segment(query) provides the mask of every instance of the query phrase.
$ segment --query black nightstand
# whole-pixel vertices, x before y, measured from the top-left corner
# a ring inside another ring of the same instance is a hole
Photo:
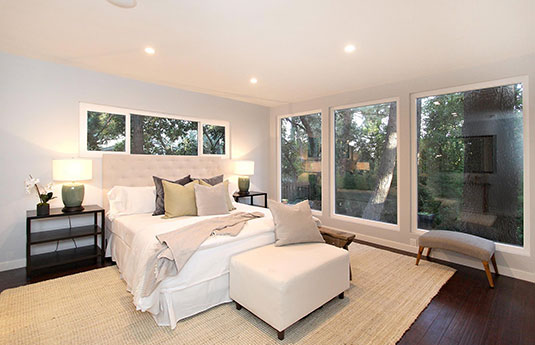
[[[27,277],[30,277],[33,271],[76,262],[100,258],[102,264],[104,264],[105,254],[105,215],[105,210],[97,205],[84,206],[84,210],[78,212],[66,213],[62,212],[62,208],[51,208],[49,215],[41,216],[37,216],[35,210],[29,210],[26,214],[26,231],[27,235],[26,256],[27,261],[26,268]],[[86,214],[94,214],[94,221],[92,225],[78,226],[31,233],[32,221],[37,221],[47,219],[83,215]],[[31,254],[31,246],[44,243],[52,243],[61,240],[80,238],[94,236],[94,241],[93,245],[88,245],[71,249],[62,250],[34,255]],[[99,247],[97,241],[97,235],[101,235],[101,246]],[[100,227],[98,223],[98,217],[99,213],[101,218]]]
[[[239,202],[239,199],[245,197],[250,197],[250,205],[254,205],[253,201],[255,196],[264,196],[264,207],[267,208],[267,192],[250,191],[246,193],[234,192],[233,196],[236,202]]]

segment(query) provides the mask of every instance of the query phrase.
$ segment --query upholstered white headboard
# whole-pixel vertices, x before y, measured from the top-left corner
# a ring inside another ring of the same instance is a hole
[[[213,156],[166,156],[132,155],[103,154],[102,159],[102,181],[103,201],[104,207],[107,211],[109,207],[106,193],[114,186],[153,186],[153,181],[152,176],[157,176],[169,179],[178,179],[189,174],[193,177],[211,177],[220,174],[228,175],[230,167],[229,159]]]

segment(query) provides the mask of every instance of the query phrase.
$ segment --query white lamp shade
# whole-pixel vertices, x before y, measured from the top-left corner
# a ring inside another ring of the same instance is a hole
[[[234,172],[237,175],[243,176],[247,176],[254,175],[254,161],[244,160],[242,161],[235,161],[235,165]]]
[[[77,181],[92,180],[92,160],[88,159],[66,159],[64,160],[53,160],[53,180],[58,181]]]

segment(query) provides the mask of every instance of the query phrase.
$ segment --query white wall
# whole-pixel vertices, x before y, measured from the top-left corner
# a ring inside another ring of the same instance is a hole
[[[322,146],[323,167],[322,218],[324,225],[357,233],[357,238],[408,251],[416,251],[415,242],[417,235],[411,231],[411,143],[410,130],[411,123],[410,94],[414,93],[483,82],[519,76],[527,76],[530,81],[535,80],[535,54],[525,57],[512,59],[498,63],[454,72],[440,73],[423,78],[350,92],[277,107],[271,109],[270,138],[270,197],[277,198],[276,142],[277,116],[319,109],[321,109],[323,117],[322,128],[323,135]],[[398,192],[400,197],[399,231],[394,231],[330,218],[331,208],[330,185],[332,181],[328,173],[330,165],[330,107],[384,99],[399,96],[399,135],[400,143]],[[504,252],[497,252],[496,258],[503,274],[535,282],[535,234],[530,235],[530,252],[520,255]],[[526,113],[529,117],[529,147],[535,148],[535,93],[532,89],[525,97],[525,105],[529,105]],[[475,267],[482,268],[481,263],[463,256],[437,250],[433,255],[439,258]],[[531,148],[528,166],[533,176],[535,166],[535,150]],[[533,201],[535,195],[535,183],[529,183],[527,192]],[[535,214],[533,205],[527,204],[526,216]],[[525,232],[531,231],[528,227]]]
[[[45,183],[51,180],[52,159],[79,155],[79,102],[85,102],[188,116],[230,121],[231,159],[250,159],[255,161],[255,174],[251,179],[253,188],[263,190],[268,189],[269,110],[265,107],[143,82],[7,54],[0,52],[0,161],[2,174],[0,182],[0,270],[25,266],[25,210],[36,208],[37,196],[25,194],[23,181],[31,173]],[[86,184],[86,196],[84,202],[101,204],[101,159],[93,159],[93,180]],[[52,200],[52,207],[62,207],[61,200]]]

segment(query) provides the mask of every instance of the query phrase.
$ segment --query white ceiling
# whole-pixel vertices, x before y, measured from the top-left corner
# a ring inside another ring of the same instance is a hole
[[[535,53],[535,0],[375,0],[320,0],[138,0],[138,6],[132,9],[121,9],[101,0],[0,0],[0,50],[8,52],[132,78],[269,106],[305,100],[338,93],[506,59]],[[347,43],[353,43],[358,49],[348,56],[343,49]],[[157,53],[151,57],[143,51],[146,46],[153,46]],[[248,79],[258,77],[258,84],[252,86]]]

